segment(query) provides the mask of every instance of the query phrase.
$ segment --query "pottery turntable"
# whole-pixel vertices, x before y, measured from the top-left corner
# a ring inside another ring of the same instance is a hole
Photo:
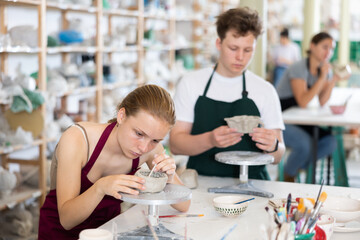
[[[126,202],[137,204],[148,205],[148,216],[147,216],[152,227],[151,229],[148,225],[131,231],[117,234],[116,239],[127,240],[137,239],[138,240],[154,239],[153,236],[152,229],[160,240],[177,240],[184,239],[184,236],[179,235],[168,230],[163,224],[159,223],[159,205],[165,205],[174,204],[186,201],[190,199],[192,195],[190,189],[186,187],[181,185],[171,184],[167,184],[162,192],[154,193],[142,193],[138,195],[134,195],[126,194],[122,193],[122,200]]]
[[[214,188],[209,188],[207,192],[221,193],[244,194],[270,198],[274,196],[273,194],[254,187],[248,179],[248,166],[263,165],[272,163],[274,161],[274,157],[271,155],[258,152],[242,151],[228,151],[226,152],[222,152],[215,154],[215,160],[222,163],[240,166],[240,175],[239,173],[240,184],[233,186],[229,186]]]

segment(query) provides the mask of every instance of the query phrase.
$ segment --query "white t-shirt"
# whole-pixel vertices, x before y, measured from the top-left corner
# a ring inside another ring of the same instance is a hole
[[[276,91],[271,84],[248,70],[245,72],[246,82],[246,89],[248,92],[248,98],[252,99],[256,105],[260,113],[265,128],[270,129],[285,129],[282,117],[280,102]],[[194,119],[194,110],[195,104],[199,96],[203,95],[204,90],[213,69],[211,68],[205,68],[200,70],[194,71],[187,74],[182,78],[177,87],[174,98],[177,120],[193,123]],[[243,86],[242,75],[234,78],[227,78],[220,75],[215,72],[206,95],[209,98],[220,101],[228,102],[232,102],[241,98]]]
[[[275,62],[277,66],[282,66],[286,67],[288,65],[281,64],[278,62],[280,58],[284,58],[293,63],[301,59],[301,52],[300,48],[297,43],[291,42],[289,44],[285,45],[280,44],[275,46],[272,50],[272,57]]]

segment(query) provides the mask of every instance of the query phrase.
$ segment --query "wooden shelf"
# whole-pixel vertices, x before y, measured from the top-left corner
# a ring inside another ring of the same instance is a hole
[[[174,20],[174,18],[170,16],[161,16],[149,14],[144,14],[143,18],[144,17],[146,19],[151,19],[162,20],[167,21]]]
[[[175,50],[175,48],[169,45],[160,45],[162,46],[158,45],[160,46],[155,46],[145,47],[143,48],[147,51],[171,51]]]
[[[36,189],[25,186],[20,186],[19,188],[12,191],[9,196],[4,197],[0,199],[0,210],[11,209],[18,204],[32,198],[38,198],[42,193],[40,189]]]
[[[81,12],[90,13],[94,13],[98,12],[98,8],[93,6],[86,6],[74,4],[58,3],[52,2],[48,2],[46,5],[48,9],[52,9],[63,10]]]
[[[103,48],[103,52],[106,53],[111,53],[128,52],[132,52],[141,51],[144,49],[140,46],[136,46],[138,45],[134,46],[126,46],[123,48],[106,47]]]
[[[8,154],[12,152],[21,150],[36,146],[38,146],[43,143],[44,143],[44,140],[40,139],[36,139],[38,140],[34,140],[31,144],[24,144],[26,145],[21,144],[12,146],[4,147],[0,147],[0,154]]]
[[[19,47],[14,47],[0,48],[0,70],[6,72],[8,65],[8,54],[38,54],[38,61],[39,71],[38,86],[41,91],[46,91],[46,56],[60,54],[62,63],[68,63],[72,57],[71,53],[87,53],[95,56],[96,69],[94,74],[95,86],[78,88],[67,92],[58,97],[64,97],[89,93],[95,95],[95,102],[96,112],[95,121],[101,121],[103,95],[105,91],[110,91],[114,89],[136,85],[139,86],[146,83],[144,75],[144,65],[145,55],[149,52],[154,51],[165,52],[169,60],[168,66],[170,70],[175,64],[175,51],[183,49],[191,49],[195,57],[199,54],[205,54],[208,50],[201,51],[197,51],[196,47],[199,39],[194,36],[189,40],[190,44],[188,46],[176,47],[174,42],[166,45],[161,45],[156,43],[149,46],[143,46],[144,34],[147,21],[165,21],[166,31],[172,41],[176,35],[176,27],[177,23],[186,22],[190,22],[194,28],[199,27],[206,29],[214,24],[214,21],[210,21],[207,16],[205,21],[199,17],[188,16],[182,17],[175,17],[169,10],[165,13],[151,14],[144,12],[144,0],[138,0],[134,10],[124,9],[103,9],[103,4],[102,0],[94,0],[92,6],[56,3],[43,0],[0,0],[0,30],[2,34],[7,33],[7,14],[6,5],[27,6],[35,6],[38,12],[38,32],[39,48]],[[68,12],[73,12],[86,13],[78,15],[85,15],[89,14],[95,18],[95,46],[69,46],[47,47],[46,17],[47,11],[60,13],[61,29],[67,29],[69,25],[67,17]],[[46,173],[45,169],[46,153],[46,142],[53,141],[42,135],[42,139],[35,140],[30,144],[0,148],[0,155],[4,155],[4,162],[17,162],[21,164],[25,164],[24,162],[8,159],[8,155],[12,152],[24,149],[31,147],[38,146],[40,154],[38,160],[29,163],[38,165],[40,169],[39,180],[40,185],[39,189],[26,189],[12,194],[10,199],[5,202],[0,199],[0,210],[4,209],[11,206],[12,202],[18,203],[27,199],[42,194],[41,199],[44,200],[46,192]],[[103,60],[106,59],[110,62],[120,55],[117,53],[126,53],[137,54],[137,60],[135,69],[136,79],[126,81],[111,83],[106,83],[103,78]],[[128,18],[137,24],[137,34],[136,45],[126,46],[122,48],[108,47],[104,46],[103,36],[105,23],[107,23],[108,34],[111,35],[114,28],[114,20],[112,20],[114,16],[122,18]],[[229,2],[225,0],[218,1],[210,1],[225,5]],[[170,1],[176,5],[175,1]],[[172,11],[175,6],[171,6]],[[204,15],[208,16],[207,12]]]
[[[135,10],[117,9],[104,9],[103,11],[103,15],[105,16],[109,15],[120,16],[133,17],[137,17],[141,15],[143,13],[138,13],[140,12]]]
[[[98,47],[90,46],[61,46],[57,47],[48,47],[47,49],[47,53],[50,54],[69,53],[95,53],[98,51]]]
[[[91,86],[87,87],[83,87],[74,89],[67,92],[61,95],[62,96],[77,95],[85,93],[95,93],[98,89],[98,87],[96,86]],[[60,97],[59,95],[58,97]]]
[[[31,147],[38,146],[44,143],[53,142],[57,140],[56,138],[53,138],[49,139],[45,139],[47,140],[42,139],[38,139],[34,140],[31,144],[21,144],[10,146],[4,147],[0,147],[0,155],[4,154],[8,154],[13,152],[26,149]]]
[[[18,46],[20,47],[0,47],[0,53],[12,53],[29,54],[40,53],[41,49],[40,48],[22,47]]]
[[[126,87],[137,84],[138,80],[134,81],[128,81],[122,82],[108,83],[104,83],[102,88],[104,89],[102,90],[111,90],[122,87]]]
[[[2,0],[1,2],[0,0],[0,5],[29,5],[36,6],[41,4],[41,1],[39,0]]]

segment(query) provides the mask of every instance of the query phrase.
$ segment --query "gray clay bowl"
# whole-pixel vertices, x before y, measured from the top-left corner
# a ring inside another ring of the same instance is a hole
[[[141,192],[146,193],[153,193],[160,192],[165,188],[168,178],[168,177],[165,173],[159,172],[153,172],[150,178],[149,176],[150,170],[143,169],[139,169],[135,174],[135,175],[144,179],[145,179],[145,185],[144,183],[145,189],[146,190],[141,190]]]

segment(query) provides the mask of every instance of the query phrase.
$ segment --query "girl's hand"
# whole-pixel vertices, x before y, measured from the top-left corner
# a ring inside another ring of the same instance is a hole
[[[155,172],[160,171],[166,173],[168,176],[168,183],[171,183],[173,180],[175,173],[176,167],[175,160],[169,156],[164,152],[165,153],[159,154],[161,155],[155,154],[154,158],[152,162],[153,165],[156,164],[156,166],[154,170]]]
[[[101,178],[96,182],[96,184],[100,192],[105,195],[109,195],[112,196],[117,199],[121,199],[121,194],[118,192],[121,192],[134,195],[138,195],[139,193],[140,192],[136,189],[142,190],[146,189],[145,188],[143,184],[145,183],[145,180],[139,177],[132,175],[126,175],[123,174],[119,175],[112,175]]]
[[[331,67],[330,63],[326,62],[321,66],[321,67],[320,77],[324,78],[325,80],[327,76],[329,72],[329,71],[331,68]]]

